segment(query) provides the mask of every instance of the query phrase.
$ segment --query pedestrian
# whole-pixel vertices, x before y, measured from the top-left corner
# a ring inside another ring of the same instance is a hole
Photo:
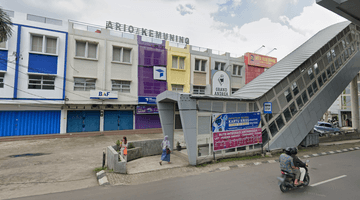
[[[123,141],[121,145],[121,154],[126,161],[127,152],[128,142],[127,144],[127,139],[124,135],[123,140]]]
[[[162,161],[167,161],[169,165],[171,163],[170,160],[170,154],[171,152],[170,147],[170,143],[168,139],[168,138],[167,134],[164,138],[164,139],[161,144],[162,148],[161,162],[160,160],[159,164],[162,165]]]

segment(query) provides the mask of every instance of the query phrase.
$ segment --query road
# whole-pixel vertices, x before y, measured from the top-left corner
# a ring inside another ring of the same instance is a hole
[[[276,178],[280,173],[279,164],[264,164],[256,166],[240,168],[227,171],[207,173],[187,177],[167,179],[161,181],[132,186],[118,186],[94,187],[85,189],[23,198],[19,198],[26,200],[44,200],[50,199],[54,200],[67,199],[100,199],[104,200],[109,199],[145,199],[149,200],[154,199],[225,199],[303,199],[358,199],[360,195],[360,186],[359,182],[360,178],[360,151],[355,151],[344,153],[310,158],[310,186],[305,188],[300,188],[283,194],[279,189]],[[339,176],[343,176],[341,178],[320,184],[315,186],[311,186],[317,183],[331,179]]]

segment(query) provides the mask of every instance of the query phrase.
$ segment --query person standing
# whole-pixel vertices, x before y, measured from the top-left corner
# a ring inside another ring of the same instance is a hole
[[[127,148],[128,146],[127,139],[124,135],[123,140],[121,146],[121,154],[126,161],[127,159],[126,160],[127,153]]]
[[[161,162],[160,160],[159,164],[162,165],[162,161],[167,161],[169,165],[171,163],[170,160],[170,143],[168,139],[168,138],[167,134],[164,138],[164,139],[161,144],[162,148]]]

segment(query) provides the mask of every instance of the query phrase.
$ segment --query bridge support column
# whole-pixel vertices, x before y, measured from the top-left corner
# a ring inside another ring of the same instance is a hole
[[[358,86],[357,81],[358,79],[358,75],[356,75],[356,76],[351,82],[350,90],[351,96],[351,106],[352,124],[352,128],[357,132],[359,128],[359,111],[358,94]]]

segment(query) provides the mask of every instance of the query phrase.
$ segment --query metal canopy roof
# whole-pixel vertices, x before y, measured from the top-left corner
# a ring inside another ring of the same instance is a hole
[[[316,3],[337,14],[351,21],[359,26],[360,26],[360,11],[359,13],[360,5],[360,1],[358,0],[316,0]]]
[[[338,23],[330,26],[320,31],[307,41],[277,63],[263,73],[257,77],[233,94],[232,93],[231,97],[236,97],[240,99],[246,100],[254,100],[259,98],[265,94],[271,89],[276,86],[279,82],[285,78],[327,43],[341,31],[348,26],[352,22],[346,21],[344,22]]]

